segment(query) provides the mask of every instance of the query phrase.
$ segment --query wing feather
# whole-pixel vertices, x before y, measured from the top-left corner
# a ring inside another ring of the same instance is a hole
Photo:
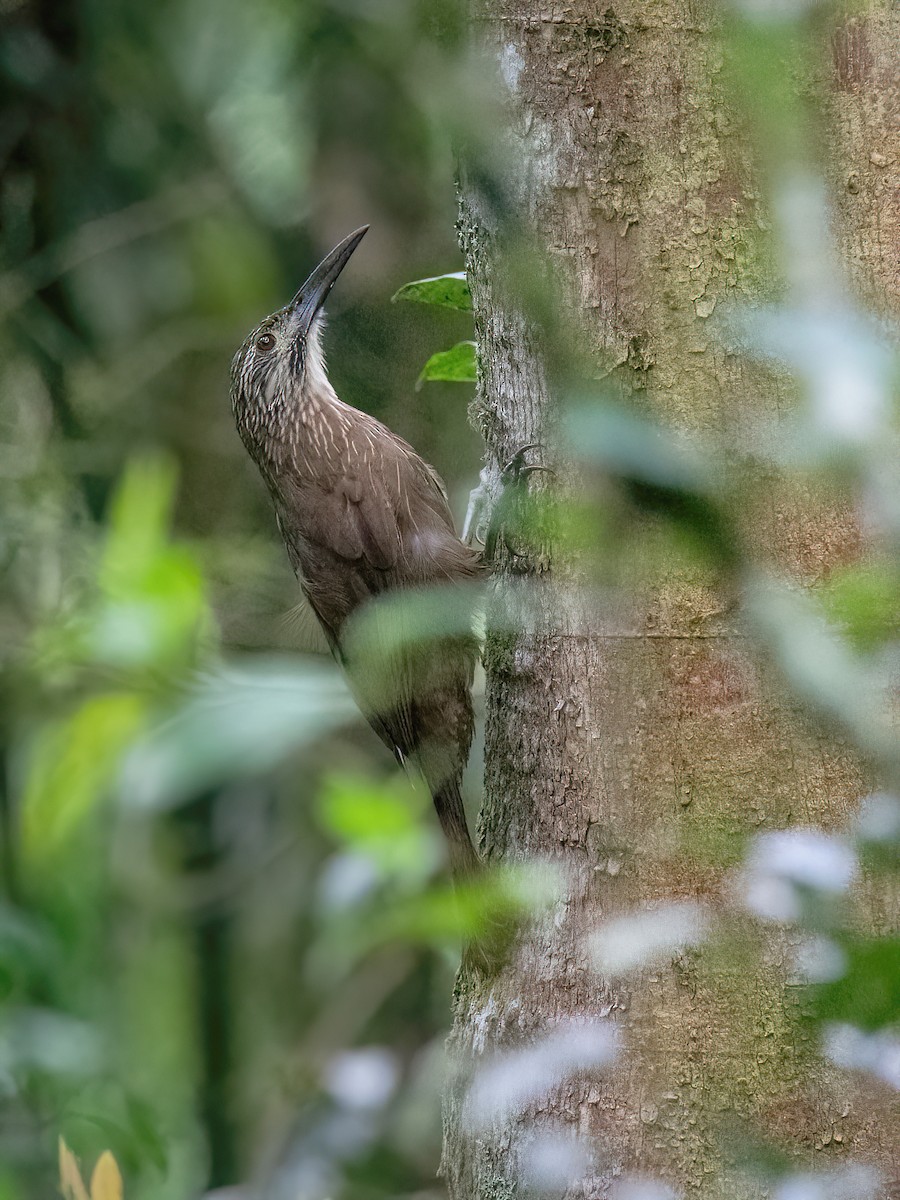
[[[445,658],[404,637],[395,622],[403,620],[404,606],[374,606],[373,643],[405,647],[371,662],[356,659],[342,642],[343,623],[359,606],[387,591],[471,577],[479,573],[478,555],[458,540],[443,484],[436,472],[407,444],[372,419],[359,415],[365,426],[336,461],[317,459],[313,475],[296,470],[279,479],[276,500],[280,525],[296,574],[363,711],[382,740],[403,760],[417,754],[415,705],[434,689],[433,672],[442,670]],[[377,622],[387,622],[381,636]]]

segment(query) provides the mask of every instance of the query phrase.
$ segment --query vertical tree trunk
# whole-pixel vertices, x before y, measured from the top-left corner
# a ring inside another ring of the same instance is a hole
[[[879,1160],[890,1178],[900,1170],[896,1115],[878,1114],[857,1083],[822,1067],[790,1021],[793,1002],[780,964],[690,956],[624,981],[599,978],[586,958],[584,939],[600,921],[664,899],[719,896],[745,833],[797,824],[843,827],[865,787],[849,750],[805,723],[752,662],[726,597],[702,574],[671,561],[641,574],[628,602],[590,609],[576,598],[584,569],[557,546],[517,558],[501,539],[487,650],[487,730],[483,837],[494,859],[551,858],[567,872],[567,894],[552,915],[524,938],[507,968],[495,980],[461,979],[452,1045],[461,1063],[478,1064],[571,1018],[609,1020],[622,1026],[628,1048],[613,1069],[569,1077],[540,1099],[473,1126],[463,1081],[448,1099],[443,1169],[453,1200],[518,1196],[537,1140],[547,1133],[576,1131],[589,1140],[595,1155],[576,1183],[548,1185],[548,1195],[601,1197],[630,1172],[656,1175],[692,1195],[717,1198],[739,1194],[722,1131],[727,1124],[777,1140],[807,1166],[834,1166],[847,1157]],[[623,1],[607,8],[582,0],[544,7],[531,0],[485,0],[473,14],[477,36],[492,50],[509,91],[507,142],[516,154],[519,214],[558,269],[570,321],[587,340],[600,373],[640,407],[694,435],[741,437],[791,402],[787,385],[725,349],[707,328],[719,304],[770,296],[778,285],[759,232],[768,227],[745,138],[724,94],[715,11],[691,0]],[[475,304],[481,375],[475,413],[496,467],[529,442],[553,447],[561,397],[551,397],[529,328],[504,273],[503,236],[477,176],[464,177],[460,226]],[[751,491],[745,524],[750,541],[795,579],[810,585],[857,553],[858,535],[847,509],[768,483]],[[875,218],[850,218],[848,238],[868,291],[896,285],[896,253],[872,248]],[[858,77],[856,90],[841,92],[844,143],[886,120]],[[867,149],[855,149],[860,190],[883,188]],[[896,49],[900,20],[881,13],[877,36]],[[565,462],[553,457],[563,491],[571,481]],[[529,487],[547,487],[545,476],[531,475]]]
[[[861,10],[847,4],[847,14],[836,23],[832,44],[833,103],[829,126],[832,146],[832,192],[840,212],[843,260],[862,299],[872,311],[897,318],[900,307],[900,86],[898,66],[898,44],[900,20],[896,5],[871,2]]]

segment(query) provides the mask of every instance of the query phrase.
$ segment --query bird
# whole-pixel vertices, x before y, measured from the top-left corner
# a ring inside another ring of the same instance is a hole
[[[287,305],[266,317],[249,334],[234,357],[231,370],[231,402],[238,433],[268,488],[291,566],[366,719],[401,763],[415,763],[428,785],[448,846],[451,871],[455,880],[473,879],[481,865],[470,836],[462,798],[462,777],[472,741],[474,722],[471,689],[479,645],[472,632],[388,646],[391,607],[371,627],[385,634],[384,655],[375,660],[359,652],[352,636],[353,620],[364,607],[417,588],[476,584],[483,570],[480,554],[457,536],[444,485],[438,473],[409,444],[374,417],[340,400],[329,380],[322,347],[325,300],[369,228],[362,225],[325,255]]]

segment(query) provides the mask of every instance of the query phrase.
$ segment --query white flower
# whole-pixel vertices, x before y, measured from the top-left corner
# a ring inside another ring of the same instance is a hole
[[[869,1167],[852,1163],[831,1172],[811,1173],[799,1173],[785,1177],[773,1193],[773,1200],[872,1200],[878,1193],[878,1173]]]
[[[323,1081],[327,1091],[344,1107],[356,1109],[372,1109],[382,1107],[394,1092],[398,1079],[398,1066],[394,1055],[387,1048],[373,1046],[344,1052],[331,1059],[326,1068]]]
[[[676,1194],[668,1185],[649,1178],[635,1176],[622,1180],[615,1189],[613,1193],[614,1200],[677,1200]]]
[[[806,939],[795,948],[794,959],[795,970],[802,981],[813,983],[824,983],[833,981],[843,977],[847,969],[846,955],[840,946],[830,938],[819,936]]]
[[[685,901],[627,915],[606,922],[589,937],[589,948],[598,971],[606,975],[620,974],[669,957],[679,950],[698,944],[705,937],[709,921],[707,913],[698,903]]]
[[[844,1068],[867,1071],[900,1092],[900,1038],[883,1031],[869,1033],[849,1023],[833,1023],[826,1026],[823,1037],[824,1052],[835,1064]]]
[[[839,894],[848,888],[857,870],[857,858],[852,848],[845,840],[811,829],[794,829],[764,834],[755,839],[746,861],[742,878],[745,903],[749,909],[764,918],[777,921],[796,921],[802,913],[802,890]]]
[[[585,1143],[573,1133],[562,1130],[539,1131],[521,1151],[518,1158],[519,1174],[525,1186],[541,1193],[561,1193],[585,1175],[590,1163],[590,1153]]]
[[[876,793],[866,798],[863,802],[857,824],[857,835],[864,840],[876,842],[900,840],[900,798],[894,795],[885,793]]]
[[[480,1129],[522,1110],[573,1075],[607,1066],[613,1062],[618,1052],[618,1031],[612,1023],[597,1020],[563,1022],[540,1040],[492,1059],[477,1072],[466,1101],[466,1120],[472,1128]]]

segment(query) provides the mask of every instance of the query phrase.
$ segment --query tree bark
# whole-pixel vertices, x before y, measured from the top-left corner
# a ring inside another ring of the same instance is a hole
[[[830,183],[840,218],[839,230],[844,263],[862,300],[872,311],[896,319],[900,310],[900,132],[900,75],[897,50],[900,22],[896,5],[869,3],[860,12],[849,6],[846,15],[836,22],[831,42],[832,101],[829,124],[832,169]]]
[[[496,979],[461,976],[451,1047],[462,1074],[448,1096],[443,1171],[453,1200],[522,1196],[542,1138],[577,1132],[590,1145],[591,1159],[569,1182],[544,1183],[548,1196],[602,1197],[635,1172],[660,1178],[692,1197],[764,1194],[736,1172],[735,1130],[779,1143],[803,1169],[833,1167],[850,1158],[878,1163],[890,1183],[885,1194],[900,1197],[900,1127],[896,1102],[823,1065],[801,1025],[783,960],[746,928],[712,948],[620,980],[599,977],[584,942],[601,921],[662,901],[692,898],[723,908],[728,874],[749,833],[800,824],[842,829],[867,786],[852,750],[802,717],[751,654],[727,593],[702,570],[636,528],[634,558],[604,601],[583,602],[589,567],[553,537],[530,552],[501,536],[488,624],[486,770],[481,839],[494,860],[551,859],[565,870],[566,892],[553,913],[526,933]],[[584,0],[546,7],[528,0],[489,0],[474,7],[475,34],[495,59],[509,91],[501,156],[516,155],[516,214],[552,262],[569,323],[586,342],[605,385],[690,437],[723,438],[739,446],[794,401],[789,382],[749,362],[709,331],[716,307],[774,297],[780,286],[763,233],[770,225],[745,132],[726,96],[717,9],[690,0],[624,1],[606,9]],[[506,265],[505,234],[478,171],[463,171],[460,227],[475,307],[481,376],[474,410],[495,474],[524,444],[541,443],[558,476],[529,475],[530,490],[576,491],[578,471],[560,455],[557,425],[565,403],[553,391]],[[856,16],[836,33],[838,140],[855,176],[840,181],[845,241],[860,292],[896,303],[898,231],[896,153],[884,147],[896,114],[896,90],[872,97],[900,40],[900,16],[885,9]],[[849,504],[775,479],[747,481],[739,520],[754,552],[800,583],[812,585],[859,554],[859,534]],[[575,1074],[513,1110],[473,1123],[469,1088],[473,1070],[568,1020],[614,1022],[627,1047],[612,1068]],[[895,196],[874,213],[891,177]]]

